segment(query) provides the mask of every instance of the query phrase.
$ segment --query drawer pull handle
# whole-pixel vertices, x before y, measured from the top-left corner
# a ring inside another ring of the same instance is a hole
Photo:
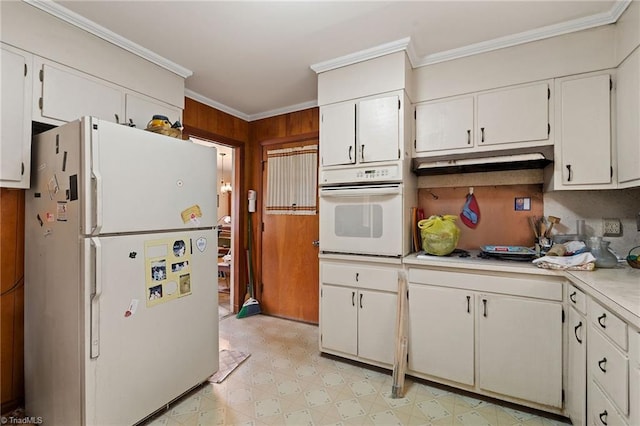
[[[606,373],[606,364],[607,360],[606,357],[599,361],[598,360],[598,365],[600,369],[603,373]]]
[[[605,325],[604,321],[606,318],[606,313],[604,313],[599,317],[597,318],[598,322],[602,328],[606,328],[606,323]]]
[[[470,296],[466,296],[467,302],[467,313],[470,313]]]
[[[357,283],[359,280],[359,273],[356,273],[356,274],[355,278]]]
[[[352,306],[355,306],[355,291],[353,291],[352,294]]]
[[[576,303],[576,294],[578,294],[574,291],[575,292],[571,293],[569,297],[572,302],[575,303]]]
[[[582,340],[580,339],[578,335],[578,331],[582,326],[582,322],[580,321],[578,325],[574,328],[574,333],[575,337],[578,342],[578,343],[582,344]]]
[[[599,416],[600,420],[603,425],[607,426],[607,418],[608,414],[606,410],[605,411],[599,414]]]

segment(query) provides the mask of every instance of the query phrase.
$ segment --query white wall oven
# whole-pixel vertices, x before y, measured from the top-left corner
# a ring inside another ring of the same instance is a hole
[[[320,250],[324,253],[332,253],[400,257],[407,253],[409,249],[405,228],[406,223],[405,210],[404,185],[400,183],[379,183],[368,185],[364,184],[335,186],[325,186],[320,188]]]

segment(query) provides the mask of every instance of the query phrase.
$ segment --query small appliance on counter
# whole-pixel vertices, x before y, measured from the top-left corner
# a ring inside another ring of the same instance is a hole
[[[528,247],[503,245],[486,245],[481,247],[480,257],[501,259],[506,260],[529,261],[533,260],[536,256],[536,252]]]

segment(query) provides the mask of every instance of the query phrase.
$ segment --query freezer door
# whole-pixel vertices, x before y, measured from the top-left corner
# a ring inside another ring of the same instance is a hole
[[[86,391],[85,424],[90,425],[116,425],[134,424],[198,384],[207,380],[218,368],[218,319],[216,262],[217,250],[216,232],[211,230],[197,230],[171,233],[99,237],[84,239],[85,279],[85,318],[84,387]]]
[[[216,149],[186,141],[89,117],[81,119],[82,153],[84,160],[83,179],[84,201],[83,234],[90,235],[210,227],[216,224]]]

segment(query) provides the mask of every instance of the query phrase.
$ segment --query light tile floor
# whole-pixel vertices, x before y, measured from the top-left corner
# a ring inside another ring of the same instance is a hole
[[[392,379],[390,375],[320,356],[318,348],[318,330],[316,326],[260,315],[239,319],[232,315],[220,321],[220,349],[230,349],[251,353],[250,357],[220,384],[207,384],[173,404],[166,411],[147,422],[147,426],[246,425],[499,425],[544,425],[567,426],[560,421],[409,380],[405,382],[406,395],[400,399],[390,399]]]

